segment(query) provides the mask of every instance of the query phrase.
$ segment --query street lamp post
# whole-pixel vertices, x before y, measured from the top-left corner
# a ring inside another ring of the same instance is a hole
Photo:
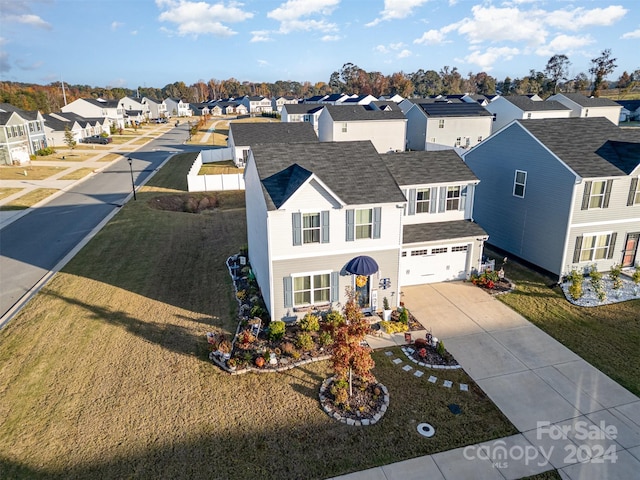
[[[136,195],[135,185],[134,180],[132,166],[132,158],[128,157],[130,158],[127,159],[130,167],[131,178],[132,184],[133,196],[134,200],[137,200]]]

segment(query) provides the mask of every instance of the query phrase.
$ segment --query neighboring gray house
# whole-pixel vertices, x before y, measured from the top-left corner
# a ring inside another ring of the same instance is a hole
[[[370,108],[360,105],[326,105],[319,115],[318,122],[318,137],[321,142],[336,142],[370,140],[376,148],[379,153],[385,153],[405,150],[407,120],[402,112],[397,110],[386,111]]]
[[[640,226],[640,130],[621,129],[603,117],[597,118],[574,118],[516,121],[498,132],[462,157],[481,182],[476,189],[473,217],[489,234],[491,244],[561,277],[574,269],[583,270],[594,264],[602,271],[608,271],[615,263],[627,268],[637,263]]]
[[[318,142],[318,139],[311,124],[307,123],[284,123],[280,122],[258,123],[230,122],[229,127],[229,133],[227,141],[228,147],[232,149],[234,163],[239,167],[244,167],[249,157],[250,151],[252,147],[259,144],[282,143],[293,143]]]
[[[487,239],[486,232],[472,220],[474,190],[479,181],[471,170],[453,150],[425,152],[405,152],[382,156],[387,167],[402,190],[408,202],[402,216],[402,239],[399,280],[401,286],[468,279],[472,272],[480,270],[484,243]]]
[[[299,101],[296,97],[292,96],[282,96],[278,97],[275,97],[271,99],[272,105],[272,110],[278,112],[276,113],[281,113],[284,105],[289,105],[293,104],[294,105],[299,103]]]
[[[7,146],[24,136],[26,139],[27,150],[29,155],[34,155],[38,150],[47,147],[47,141],[45,136],[44,119],[42,115],[39,111],[26,111],[18,108],[8,103],[0,103],[0,112],[14,113],[18,116],[11,116],[6,128],[4,131],[4,136],[0,138],[5,141]],[[12,126],[15,120],[16,127]],[[23,135],[19,135],[21,131]]]
[[[411,150],[432,150],[457,149],[461,151],[475,146],[491,134],[492,124],[492,115],[478,103],[468,103],[457,99],[453,102],[441,102],[415,103],[406,111],[407,125],[407,148]]]

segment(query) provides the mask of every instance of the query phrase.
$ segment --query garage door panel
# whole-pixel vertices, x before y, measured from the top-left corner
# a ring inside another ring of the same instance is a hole
[[[411,255],[410,250],[405,256],[401,258],[401,279],[402,285],[415,285],[465,279],[468,251],[451,251],[451,249],[446,247],[436,247],[428,249],[429,253],[425,254],[421,252],[425,250],[416,250],[414,251],[423,254]],[[430,253],[434,251],[441,251],[441,253]],[[442,251],[447,248],[446,252]]]

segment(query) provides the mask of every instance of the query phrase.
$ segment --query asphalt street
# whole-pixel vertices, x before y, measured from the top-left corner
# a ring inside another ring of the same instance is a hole
[[[123,158],[102,171],[83,181],[53,199],[45,205],[35,208],[3,228],[0,233],[0,325],[9,311],[13,311],[42,279],[106,218],[110,215],[132,196],[131,170],[127,160]],[[187,151],[201,150],[201,147],[183,145],[187,132],[186,124],[166,133],[137,150],[126,154],[132,161],[133,177],[136,185],[142,184],[170,155]]]

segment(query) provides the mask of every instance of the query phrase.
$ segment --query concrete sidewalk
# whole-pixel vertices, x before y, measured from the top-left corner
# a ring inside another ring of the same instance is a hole
[[[640,399],[622,387],[515,312],[479,288],[467,283],[454,282],[404,288],[404,301],[416,317],[440,339],[468,373],[521,433],[510,437],[427,456],[338,477],[342,480],[371,479],[392,480],[425,479],[516,479],[554,469],[565,479],[578,480],[640,478]],[[403,335],[368,337],[368,341],[373,348],[404,344]]]

